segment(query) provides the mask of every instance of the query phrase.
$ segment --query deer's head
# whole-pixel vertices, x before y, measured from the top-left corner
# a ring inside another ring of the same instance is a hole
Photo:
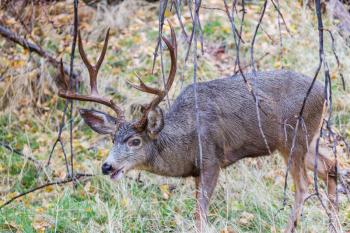
[[[147,105],[143,107],[143,116],[137,121],[129,122],[125,120],[124,111],[110,99],[100,96],[97,89],[97,75],[107,50],[109,34],[109,29],[107,32],[103,48],[100,56],[96,65],[91,65],[84,51],[80,34],[78,34],[78,44],[81,57],[89,72],[91,92],[88,96],[75,93],[69,90],[68,85],[68,81],[63,72],[63,65],[61,61],[61,69],[60,80],[63,85],[59,92],[59,96],[68,99],[93,102],[107,106],[113,110],[116,115],[112,116],[104,112],[91,109],[80,109],[79,111],[86,124],[99,134],[104,134],[111,135],[113,142],[113,146],[106,160],[102,165],[102,172],[106,175],[111,175],[111,179],[120,178],[128,171],[135,168],[142,168],[148,160],[150,155],[147,152],[155,139],[164,127],[163,113],[158,104],[163,100],[173,83],[176,71],[176,51],[177,47],[175,33],[170,24],[171,32],[171,42],[163,36],[162,38],[169,50],[171,59],[171,66],[168,79],[164,90],[153,88],[148,86],[138,77],[141,84],[137,85],[130,83],[131,86],[141,91],[156,95],[156,97]]]

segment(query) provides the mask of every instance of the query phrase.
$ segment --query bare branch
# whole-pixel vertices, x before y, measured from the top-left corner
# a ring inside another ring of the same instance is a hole
[[[44,58],[52,65],[57,68],[61,67],[60,66],[60,62],[50,54],[43,49],[43,48],[38,45],[32,43],[21,37],[4,26],[0,24],[0,35],[9,40],[15,43],[20,45],[31,52],[33,52]],[[69,69],[65,66],[64,65],[64,70],[65,74],[69,75]],[[73,77],[78,77],[78,73],[73,73]]]
[[[0,210],[14,201],[28,194],[42,189],[49,186],[56,185],[60,185],[72,182],[84,177],[91,177],[94,175],[90,174],[85,174],[77,173],[74,178],[70,177],[64,180],[60,180],[47,183],[34,188],[25,192],[19,194],[10,199],[0,206]]]

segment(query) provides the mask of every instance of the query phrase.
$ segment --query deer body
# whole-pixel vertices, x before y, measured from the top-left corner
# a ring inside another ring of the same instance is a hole
[[[164,91],[148,86],[140,80],[140,85],[131,84],[134,88],[157,96],[144,108],[142,117],[137,121],[127,123],[123,110],[110,99],[100,96],[97,89],[97,74],[106,52],[108,41],[108,31],[101,55],[96,65],[91,65],[84,51],[80,34],[78,34],[79,51],[83,61],[89,70],[91,91],[90,95],[82,95],[68,90],[68,82],[61,67],[61,83],[65,84],[58,93],[63,98],[100,103],[114,110],[116,117],[95,110],[81,109],[80,113],[86,123],[98,133],[111,135],[113,139],[113,146],[102,167],[103,174],[110,175],[112,179],[120,179],[128,170],[139,169],[165,176],[180,177],[195,177],[197,205],[196,215],[198,230],[202,230],[205,223],[210,198],[218,180],[220,170],[243,158],[269,155],[269,151],[279,151],[286,161],[290,158],[290,170],[295,186],[295,201],[286,232],[294,232],[307,193],[308,181],[306,169],[314,169],[316,139],[322,119],[324,103],[322,83],[316,82],[307,99],[301,120],[296,124],[305,97],[313,79],[294,72],[281,70],[245,75],[259,101],[260,122],[268,147],[264,141],[259,127],[255,101],[241,75],[201,83],[197,83],[198,108],[196,112],[194,93],[194,85],[190,85],[182,91],[165,115],[158,105],[166,95],[173,83],[176,71],[176,43],[175,32],[171,26],[171,42],[162,36],[170,52],[171,66]],[[329,198],[334,201],[336,187],[335,162],[320,151],[317,170],[320,177],[327,182]],[[199,132],[196,126],[196,115],[198,111],[200,125]],[[200,133],[201,143],[197,140]]]
[[[216,164],[223,168],[243,158],[262,156],[269,154],[258,126],[256,109],[254,100],[247,88],[242,77],[238,76],[210,81],[197,84],[198,101],[201,131],[201,140],[203,148],[203,163]],[[181,177],[198,176],[200,168],[198,141],[195,118],[194,85],[190,85],[179,95],[164,118],[164,127],[156,140],[152,141],[145,150],[147,155],[146,170],[160,175]],[[293,133],[291,129],[287,128],[288,135],[285,135],[285,123],[294,127],[304,98],[312,80],[303,75],[288,71],[257,72],[255,91],[259,94],[261,113],[261,124],[271,151],[280,150],[289,150],[291,139]],[[307,127],[310,141],[319,129],[323,107],[322,84],[316,82],[307,102],[304,115],[304,120]],[[245,74],[248,81],[253,82],[254,74]],[[288,144],[284,143],[288,137]]]

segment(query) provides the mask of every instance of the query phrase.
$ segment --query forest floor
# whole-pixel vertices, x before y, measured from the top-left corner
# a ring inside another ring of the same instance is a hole
[[[74,171],[94,174],[93,177],[79,180],[74,187],[71,183],[47,187],[18,199],[0,210],[0,232],[194,232],[194,180],[159,177],[145,172],[131,171],[126,179],[116,182],[101,174],[100,167],[112,144],[109,138],[97,135],[85,125],[75,108],[74,112],[73,145],[75,158]],[[58,97],[55,81],[57,70],[36,55],[0,37],[0,152],[0,205],[20,193],[50,181],[68,178],[63,155],[60,145],[56,146],[50,166],[45,166],[57,134],[65,101]],[[107,55],[99,75],[99,88],[105,95],[110,95],[127,110],[134,103],[145,103],[151,97],[132,89],[127,81],[136,81],[136,74],[140,74],[147,83],[156,86],[162,84],[158,62],[154,74],[150,75],[158,33],[159,3],[149,3],[138,0],[128,0],[117,6],[94,9],[79,3],[80,28],[89,56],[93,61],[100,52],[106,28],[112,28]],[[241,161],[221,172],[221,176],[210,206],[208,232],[281,232],[287,223],[293,201],[293,182],[288,179],[287,204],[283,209],[283,189],[286,166],[278,154],[267,157]],[[270,1],[255,43],[255,56],[259,70],[290,69],[313,77],[319,61],[318,49],[319,44],[316,17],[313,11],[296,1],[282,1],[281,9],[289,31],[281,24],[282,48],[280,42],[277,13]],[[35,41],[56,57],[61,57],[68,65],[72,38],[73,6],[72,0],[41,6],[28,7],[23,14],[34,15],[29,34],[14,17],[2,11],[1,23],[21,35],[28,34],[27,39]],[[211,80],[234,73],[235,52],[233,37],[222,1],[210,0],[204,3],[200,13],[203,30],[204,53],[198,56],[198,81]],[[345,74],[345,81],[350,84],[350,49],[343,37],[338,32],[334,21],[324,13],[325,27],[332,31],[335,39],[335,48],[342,65],[337,68],[329,35],[325,33],[325,53],[331,71],[333,99],[333,128],[349,140],[350,136],[350,89],[343,90],[339,73]],[[167,9],[166,16],[175,26],[179,45],[178,74],[169,96],[172,102],[184,87],[193,82],[193,56],[185,63],[187,47],[175,14]],[[311,198],[305,205],[298,232],[328,232],[328,217],[316,198]],[[261,10],[261,4],[248,4],[243,29],[243,43],[241,47],[242,67],[249,66],[251,41]],[[350,232],[350,204],[346,196],[339,194],[340,205],[339,218],[343,232]],[[88,74],[80,58],[76,54],[75,69],[81,73],[82,93],[88,89]],[[191,33],[191,17],[187,7],[182,8],[182,17],[187,33]],[[350,160],[345,154],[345,145],[340,143],[338,147],[338,158],[344,164],[350,167]],[[63,129],[62,140],[69,156],[69,123]],[[325,201],[325,185],[320,183],[322,197]],[[97,107],[91,104],[77,103],[78,107],[87,106]],[[165,51],[165,67],[169,66],[169,59]],[[169,27],[165,24],[164,33],[169,36]],[[323,69],[318,77],[323,80]],[[34,158],[36,162],[30,161],[28,157]],[[14,149],[10,151],[4,144]],[[313,192],[312,184],[309,191]]]

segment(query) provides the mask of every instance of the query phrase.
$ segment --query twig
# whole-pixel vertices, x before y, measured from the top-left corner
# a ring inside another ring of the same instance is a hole
[[[163,49],[161,39],[162,32],[163,30],[165,15],[166,7],[167,9],[168,0],[161,0],[159,4],[159,17],[158,15],[159,24],[158,37],[157,44],[155,48],[153,59],[152,70],[151,72],[153,75],[154,71],[155,65],[158,54],[158,50],[160,50],[161,70],[161,74],[164,87],[165,85],[165,77],[164,72],[163,53]],[[170,102],[169,97],[167,92],[166,96],[168,107],[170,107]]]
[[[63,111],[63,115],[59,128],[57,137],[55,143],[54,143],[52,148],[47,162],[47,166],[49,166],[51,161],[54,150],[58,143],[60,144],[64,156],[67,173],[68,175],[74,179],[73,168],[74,170],[74,163],[73,158],[74,160],[73,141],[73,122],[72,117],[73,105],[73,101],[69,100],[65,100],[65,106]],[[69,79],[70,77],[69,85],[70,91],[73,87],[73,81],[75,81],[75,86],[77,89],[77,80],[74,76],[73,66],[74,64],[74,56],[76,44],[77,35],[78,27],[78,1],[76,0],[74,2],[74,22],[73,29],[74,27],[73,35],[73,39],[70,57],[71,58],[70,62],[70,66]],[[67,156],[61,136],[65,125],[65,116],[68,109],[68,108],[69,103],[70,105],[69,117],[70,133],[70,139],[71,165],[71,169],[69,169],[68,163]]]
[[[219,11],[226,12],[225,9],[224,9],[217,7],[210,7],[206,5],[205,6],[204,4],[200,7],[207,10],[215,10]]]
[[[284,25],[285,25],[286,31],[287,31],[290,36],[291,34],[291,33],[288,27],[283,15],[280,10],[279,0],[276,0],[277,1],[277,5],[274,1],[274,0],[271,0],[271,1],[275,8],[278,13],[278,14],[282,20]],[[280,25],[280,22],[279,23]]]
[[[201,0],[195,0],[194,11],[194,15],[192,23],[193,25],[193,37],[194,41],[193,56],[193,90],[194,94],[195,116],[195,129],[197,137],[198,148],[198,152],[199,152],[196,156],[196,161],[199,161],[199,171],[202,172],[203,170],[203,155],[202,134],[200,118],[200,111],[198,98],[197,81],[197,31],[200,31],[199,18],[199,11],[201,4]],[[200,191],[197,197],[198,198],[203,198],[207,194],[202,191]],[[205,179],[200,178],[199,181],[201,186],[203,186],[203,180]],[[202,231],[202,223],[200,226],[200,231]]]
[[[199,30],[199,11],[201,3],[201,0],[195,0],[195,8],[194,15],[193,28],[194,26],[193,35],[194,41],[193,68],[194,72],[193,76],[194,92],[195,105],[196,129],[198,138],[199,154],[199,158],[200,170],[202,170],[202,163],[203,153],[201,137],[201,130],[199,108],[198,102],[197,83],[197,26]],[[201,181],[203,180],[202,178]]]
[[[255,60],[256,65],[259,61],[263,60],[266,56],[270,55],[270,52],[265,52],[264,54],[257,59],[255,59]],[[252,64],[248,64],[240,68],[243,70],[244,70],[250,67],[251,65]],[[234,75],[237,75],[240,71],[238,70],[234,72]]]
[[[1,35],[5,38],[17,44],[18,44],[27,49],[31,52],[33,52],[44,58],[52,65],[57,68],[59,68],[60,62],[38,45],[32,43],[21,37],[4,26],[0,24],[0,35]],[[64,65],[64,71],[68,76],[69,74],[69,70],[66,65],[65,67]],[[74,78],[78,77],[78,73],[73,73]]]
[[[27,159],[37,165],[41,167],[42,166],[40,162],[34,158],[30,156],[25,155],[21,152],[17,150],[12,148],[9,144],[4,142],[0,142],[0,146],[1,146],[5,148],[13,153],[14,153],[20,156],[25,158],[26,159]]]
[[[181,3],[181,1],[179,0],[180,1],[176,0],[172,0],[173,6],[174,4],[176,14],[182,31],[182,33],[184,36],[186,41],[188,41],[188,36],[184,27],[181,17],[179,10],[179,3]]]
[[[77,173],[75,177],[74,178],[70,177],[64,180],[60,180],[47,183],[29,190],[25,192],[19,194],[10,199],[0,206],[0,209],[8,205],[19,198],[28,194],[44,188],[49,186],[56,185],[60,185],[72,182],[78,180],[83,177],[91,177],[94,175],[92,174],[85,174]]]
[[[281,28],[281,15],[283,14],[278,13],[278,25],[279,35],[280,51],[279,56],[280,54],[280,59],[282,70],[283,68],[283,42]],[[273,0],[271,0],[275,7],[278,12],[280,12],[280,7],[279,0],[276,0],[277,4],[276,3],[275,5]]]
[[[78,92],[78,84],[77,79],[73,80],[74,79],[73,74],[74,70],[74,57],[76,45],[78,30],[78,0],[74,0],[74,23],[73,38],[71,50],[70,61],[70,71],[69,82],[69,86],[70,92],[73,88],[73,82],[74,80],[75,91]],[[70,139],[71,165],[71,174],[73,178],[74,176],[74,159],[73,138],[73,113],[74,101],[70,100],[70,109],[69,114],[70,122],[69,120],[70,126]]]
[[[258,31],[263,19],[267,5],[267,0],[265,0],[264,4],[262,8],[261,14],[257,25],[252,39],[250,52],[251,60],[251,64],[253,72],[255,79],[254,77],[253,84],[255,88],[255,82],[257,78],[255,65],[254,58],[254,47],[257,34]],[[260,114],[259,105],[259,97],[256,95],[255,103],[256,107],[256,109],[258,124],[259,129],[264,142],[269,154],[271,154],[272,153],[266,137],[262,127]]]
[[[65,118],[66,112],[68,108],[69,101],[67,100],[66,99],[63,112],[63,116],[60,124],[57,137],[52,147],[51,151],[49,155],[48,162],[47,160],[46,166],[49,166],[51,161],[54,150],[56,147],[58,143],[60,143],[62,150],[64,156],[67,173],[71,178],[70,171],[68,167],[68,162],[66,153],[64,147],[61,137],[62,131],[63,133],[63,128],[65,125]]]
[[[340,61],[338,56],[336,52],[335,44],[335,40],[333,35],[331,31],[328,29],[322,29],[328,32],[331,38],[332,42],[332,51],[337,63],[337,68],[341,77],[342,84],[344,92],[346,90],[346,86],[345,79],[343,74],[340,70]]]
[[[4,80],[4,77],[7,72],[9,69],[8,65],[0,74],[0,82]]]
[[[187,63],[189,56],[190,51],[192,46],[192,44],[194,33],[195,28],[194,25],[194,19],[192,9],[192,2],[193,1],[189,0],[188,3],[189,10],[192,21],[192,29],[188,44],[188,46],[185,58],[185,63]]]

